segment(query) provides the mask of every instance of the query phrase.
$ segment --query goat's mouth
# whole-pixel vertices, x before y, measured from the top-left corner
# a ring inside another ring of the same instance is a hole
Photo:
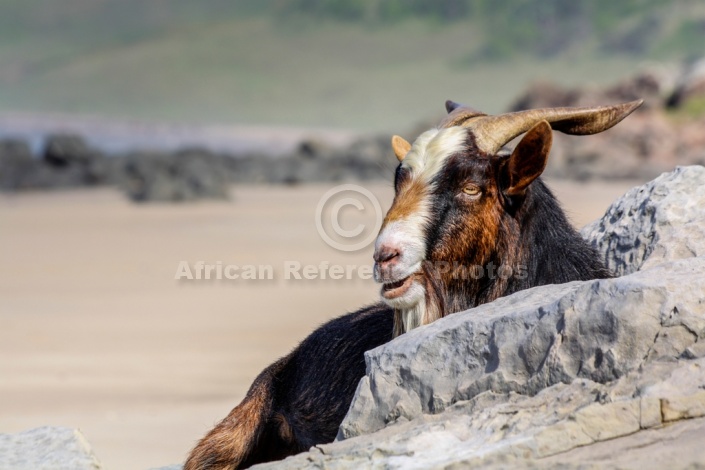
[[[392,282],[383,283],[381,290],[381,294],[383,298],[388,300],[397,298],[403,296],[408,291],[411,286],[413,282],[413,275],[410,275],[402,279]]]

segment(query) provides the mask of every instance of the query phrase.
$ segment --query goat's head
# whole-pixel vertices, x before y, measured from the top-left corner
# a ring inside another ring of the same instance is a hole
[[[523,222],[514,216],[520,209],[534,180],[544,171],[552,141],[552,129],[575,135],[595,134],[614,126],[640,105],[641,101],[612,106],[588,108],[557,108],[532,110],[495,116],[489,116],[450,101],[446,105],[448,115],[439,126],[420,135],[412,145],[396,135],[391,142],[399,163],[395,176],[395,199],[385,218],[375,245],[375,280],[383,284],[381,294],[384,301],[398,312],[395,328],[397,334],[446,315],[448,297],[443,291],[458,283],[475,282],[475,291],[495,291],[494,299],[500,295],[501,286],[477,279],[468,280],[467,272],[461,277],[457,271],[486,266],[489,262],[502,263],[517,256],[517,237]],[[504,145],[522,133],[526,133],[510,155],[497,155]],[[493,299],[493,292],[485,292],[485,299]],[[457,304],[463,308],[473,307],[471,299],[469,304]]]

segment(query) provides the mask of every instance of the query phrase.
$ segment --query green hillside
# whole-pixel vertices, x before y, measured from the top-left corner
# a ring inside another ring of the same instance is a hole
[[[633,72],[644,59],[674,61],[705,53],[705,1],[630,0],[625,2],[575,1],[572,8],[560,7],[570,2],[549,1],[534,9],[528,0],[452,1],[275,0],[271,1],[101,0],[0,0],[0,111],[61,112],[195,122],[220,122],[388,129],[412,124],[414,120],[440,109],[445,98],[461,100],[493,112],[502,108],[532,79],[549,78],[565,83],[606,82]],[[615,4],[608,13],[594,6]]]

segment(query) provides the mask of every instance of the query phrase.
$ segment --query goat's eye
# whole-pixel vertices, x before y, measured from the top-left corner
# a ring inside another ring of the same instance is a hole
[[[475,197],[480,195],[481,191],[481,190],[478,186],[474,185],[469,185],[464,188],[463,189],[463,193],[464,193],[469,196]]]

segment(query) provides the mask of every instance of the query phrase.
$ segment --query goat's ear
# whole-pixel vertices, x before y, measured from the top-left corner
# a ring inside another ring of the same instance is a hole
[[[409,151],[411,147],[410,143],[398,135],[394,135],[391,142],[392,144],[392,148],[398,160],[401,162]]]
[[[503,192],[509,196],[520,196],[524,194],[527,188],[545,169],[552,142],[552,130],[550,125],[547,121],[543,120],[531,128],[525,135],[513,151],[505,168],[507,173],[503,179],[507,185]]]

